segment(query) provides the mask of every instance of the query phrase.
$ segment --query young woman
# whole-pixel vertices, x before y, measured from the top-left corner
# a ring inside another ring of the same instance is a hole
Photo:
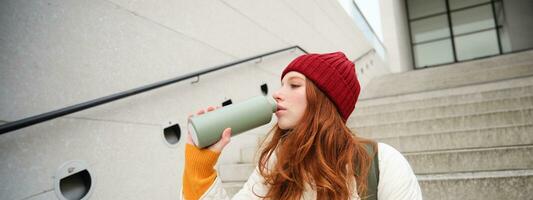
[[[341,52],[323,54],[310,54],[301,56],[292,61],[283,72],[281,78],[281,88],[272,95],[279,105],[276,114],[278,121],[262,147],[257,168],[233,199],[271,199],[275,200],[282,199],[365,199],[369,197],[368,174],[374,157],[367,152],[366,146],[370,146],[378,155],[379,174],[376,200],[413,200],[422,199],[419,185],[413,171],[404,157],[391,146],[358,137],[345,124],[355,106],[360,90],[353,63]],[[194,146],[189,135],[185,153],[185,165],[183,181],[183,199],[229,199],[223,188],[214,168],[221,151],[230,142],[231,130],[230,127],[223,132],[221,140],[206,149],[199,149]],[[214,107],[208,107],[207,112],[214,110]],[[196,115],[201,115],[205,111],[199,111]]]

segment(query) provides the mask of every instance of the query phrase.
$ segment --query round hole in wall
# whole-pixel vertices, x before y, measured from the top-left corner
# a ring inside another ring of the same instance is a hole
[[[266,83],[264,85],[263,83],[260,87],[263,94],[263,95],[267,95],[268,93],[268,87]]]
[[[84,200],[89,198],[91,194],[94,183],[94,179],[92,178],[91,173],[87,166],[86,162],[78,160],[70,161],[62,165],[56,173],[55,178],[55,183],[54,190],[58,199],[65,200]]]
[[[60,189],[61,193],[66,199],[73,200],[77,200],[81,199],[89,192],[91,185],[91,179],[90,175],[87,170],[84,170],[64,178],[60,180]]]
[[[178,123],[175,124],[165,128],[163,132],[164,132],[164,137],[167,142],[172,145],[176,144],[179,142],[181,135],[181,129]]]
[[[223,108],[225,106],[231,105],[232,104],[232,100],[230,99],[227,100],[223,102],[222,103]]]

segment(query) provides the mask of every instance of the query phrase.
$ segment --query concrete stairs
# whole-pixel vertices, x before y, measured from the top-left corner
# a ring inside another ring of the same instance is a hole
[[[392,90],[385,90],[381,98],[377,91],[369,92],[377,96],[359,101],[356,110],[347,123],[358,134],[393,146],[404,155],[411,165],[419,181],[425,199],[533,199],[533,75],[533,59],[524,57],[530,56],[531,51],[516,55],[507,55],[500,59],[512,62],[514,56],[520,61],[520,65],[508,66],[492,66],[495,68],[508,70],[507,75],[516,73],[514,78],[510,76],[500,77],[492,70],[477,71],[479,77],[486,77],[468,85],[443,87],[444,81],[437,85],[416,87],[413,80],[406,80],[405,85],[410,85],[409,94],[393,95]],[[456,66],[438,68],[439,73],[417,72],[426,74],[425,80],[439,76],[450,77],[463,75],[452,74]],[[490,58],[495,63],[506,64],[497,58]],[[443,88],[428,91],[427,88]],[[381,80],[377,82],[387,82],[390,80]],[[459,64],[465,67],[470,67],[465,64]],[[398,76],[413,76],[402,74]],[[421,84],[432,84],[428,82]]]
[[[508,80],[520,77],[525,77],[533,75],[533,70],[531,65],[533,56],[533,50],[482,59],[420,70],[410,71],[406,73],[394,74],[387,75],[371,80],[367,86],[361,92],[361,98],[381,98],[387,96],[393,96],[437,90],[473,85],[474,84],[487,83],[498,80]]]
[[[221,165],[218,168],[218,174],[222,181],[223,186],[228,194],[232,196],[240,190],[250,175],[256,167],[257,163],[253,162],[249,162],[245,163],[241,163]]]
[[[400,80],[397,76],[409,78],[399,85],[412,87],[404,90],[404,94],[397,94],[394,90],[373,91],[367,92],[371,97],[362,96],[347,124],[357,134],[391,145],[400,151],[410,163],[418,178],[425,199],[533,199],[533,58],[533,51],[524,52],[476,61],[440,67],[431,74],[429,69],[382,77],[369,84],[369,89],[378,90],[377,84],[387,83],[394,84],[389,80]],[[229,193],[238,191],[255,168],[254,156],[249,153],[241,153],[243,163],[220,165],[218,171]],[[467,85],[457,85],[454,81],[459,77],[468,78],[463,76],[466,71],[469,76],[477,76],[471,80],[461,80]],[[423,80],[436,79],[436,83],[426,82],[417,88],[417,76],[412,74],[424,75]],[[481,64],[493,63],[493,66],[483,69]],[[458,65],[466,69],[457,69]],[[443,77],[451,78],[447,82]],[[242,152],[251,152],[249,148]]]

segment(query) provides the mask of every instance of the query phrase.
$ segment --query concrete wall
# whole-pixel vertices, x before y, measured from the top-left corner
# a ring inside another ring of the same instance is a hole
[[[502,43],[503,43],[504,50],[511,51],[516,51],[533,48],[533,38],[530,37],[533,35],[533,11],[530,9],[533,8],[533,2],[526,0],[503,0],[503,12],[504,16],[503,25]]]
[[[355,61],[356,72],[360,83],[361,87],[365,89],[372,79],[389,74],[391,74],[389,67],[381,58],[376,51],[371,50],[366,54]]]
[[[0,121],[7,122],[16,120],[206,68],[293,45],[299,45],[311,52],[344,51],[351,60],[369,50],[370,46],[337,2],[321,0],[311,1],[251,1],[237,0],[215,1],[156,1],[96,0],[69,1],[47,0],[43,1],[9,0],[2,2],[0,9],[0,101]],[[234,103],[260,94],[259,85],[268,83],[270,93],[278,87],[281,70],[301,52],[293,51],[279,54],[200,77],[200,82],[192,84],[190,80],[9,133],[0,136],[0,199],[54,199],[55,174],[62,164],[71,160],[84,160],[92,170],[93,186],[92,199],[176,199],[180,188],[183,162],[183,141],[175,145],[168,144],[162,134],[169,121],[184,126],[187,114],[209,105],[218,105],[231,97]],[[259,134],[264,134],[269,127],[265,126],[250,133],[235,137],[223,154],[220,163],[238,162],[240,149],[256,143]]]
[[[414,65],[412,59],[412,57],[409,34],[406,9],[404,0],[380,0],[379,3],[380,6],[383,35],[383,42],[387,51],[386,66],[388,66],[392,73],[399,73],[409,71],[414,69]]]

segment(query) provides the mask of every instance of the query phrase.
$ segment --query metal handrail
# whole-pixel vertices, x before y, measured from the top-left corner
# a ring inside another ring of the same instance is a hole
[[[301,46],[296,45],[251,57],[239,60],[233,62],[187,74],[177,77],[161,81],[125,91],[106,96],[85,102],[52,111],[15,121],[4,124],[0,126],[0,134],[2,134],[30,126],[39,123],[53,119],[80,111],[117,100],[134,95],[148,91],[185,80],[194,77],[198,77],[201,75],[227,68],[236,65],[256,59],[268,56],[274,54],[293,49],[297,49],[306,54],[309,53],[300,47]]]
[[[362,54],[360,56],[353,60],[354,64],[355,63],[364,57],[370,54],[370,53],[374,53],[375,51],[375,49],[371,49]]]

